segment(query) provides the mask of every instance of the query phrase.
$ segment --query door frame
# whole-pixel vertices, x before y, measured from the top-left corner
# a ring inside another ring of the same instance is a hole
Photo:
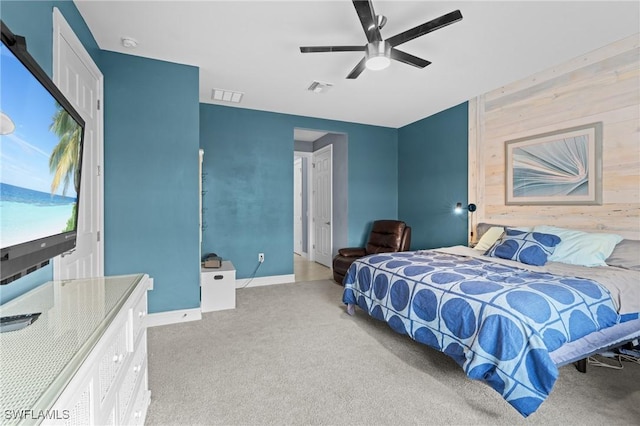
[[[94,253],[97,259],[97,276],[104,277],[104,173],[103,165],[104,157],[104,104],[103,100],[104,86],[104,76],[84,47],[82,43],[57,7],[53,7],[53,46],[52,79],[58,87],[60,79],[58,71],[61,65],[60,60],[60,39],[64,38],[82,62],[96,78],[97,82],[96,100],[99,107],[96,112],[97,127],[95,138],[98,170],[88,171],[90,173],[95,173],[99,176],[98,183],[98,194],[91,194],[98,197],[98,240],[96,246],[98,253]],[[60,267],[60,256],[56,256],[53,260],[53,269],[54,279],[57,275]]]

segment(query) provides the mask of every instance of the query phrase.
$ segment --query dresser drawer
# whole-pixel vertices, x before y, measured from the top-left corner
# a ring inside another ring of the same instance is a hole
[[[132,333],[131,337],[130,346],[131,351],[134,351],[134,346],[139,336],[141,331],[145,329],[145,322],[147,314],[147,299],[146,294],[143,294],[133,307],[130,312],[130,319],[132,326]]]
[[[134,390],[139,387],[138,385],[145,373],[147,368],[146,361],[147,357],[146,334],[140,341],[139,347],[137,348],[132,361],[129,365],[122,384],[118,393],[118,402],[119,424],[128,424],[125,422],[130,408],[133,403],[134,396]]]
[[[69,395],[60,402],[48,413],[49,417],[43,420],[43,425],[48,426],[60,425],[71,426],[81,426],[96,423],[92,412],[93,386],[90,376],[88,382],[85,382],[81,388],[75,389],[73,394]]]
[[[110,345],[109,345],[100,359],[98,369],[98,392],[100,404],[103,404],[108,395],[109,391],[114,383],[120,370],[127,360],[129,355],[127,341],[128,331],[127,329],[128,321],[123,321],[119,327],[115,337]]]
[[[144,421],[150,401],[150,396],[151,392],[147,389],[147,372],[145,369],[140,386],[137,391],[131,413],[127,425],[136,426],[144,424]]]

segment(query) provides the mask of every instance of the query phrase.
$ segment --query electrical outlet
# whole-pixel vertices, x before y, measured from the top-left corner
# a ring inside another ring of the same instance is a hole
[[[259,253],[258,255],[258,259],[260,263],[263,263],[264,261],[264,253]]]

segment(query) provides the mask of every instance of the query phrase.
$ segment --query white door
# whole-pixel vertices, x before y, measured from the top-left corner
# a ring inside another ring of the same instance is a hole
[[[302,244],[302,235],[303,231],[302,222],[302,158],[298,157],[294,159],[294,252],[301,255],[303,251]]]
[[[312,249],[314,254],[313,258],[318,262],[326,266],[331,267],[332,253],[332,145],[328,146],[319,150],[313,154],[313,218],[314,240]]]
[[[54,33],[53,50],[53,80],[65,96],[84,119],[85,125],[79,204],[76,250],[54,258],[54,279],[67,279],[104,276],[103,251],[103,177],[102,172],[103,150],[103,128],[101,104],[102,100],[103,76],[58,9],[54,7],[53,20]]]
[[[202,257],[201,249],[202,251],[203,233],[203,178],[203,170],[204,150],[199,148],[199,191],[198,195],[199,201],[199,258],[200,260]]]

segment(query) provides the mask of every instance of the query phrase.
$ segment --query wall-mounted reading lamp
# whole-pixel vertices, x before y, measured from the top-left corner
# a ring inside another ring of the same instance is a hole
[[[471,203],[466,206],[466,207],[469,212],[471,217],[470,229],[470,241],[471,243],[474,239],[474,229],[473,218],[472,213],[476,211],[477,207],[475,204]],[[461,202],[457,203],[455,208],[454,211],[455,214],[462,214],[464,210]]]
[[[457,203],[455,208],[454,211],[457,214],[461,214],[463,211],[462,203]],[[472,213],[475,211],[476,211],[477,206],[474,204],[472,203],[467,205],[467,210]]]

